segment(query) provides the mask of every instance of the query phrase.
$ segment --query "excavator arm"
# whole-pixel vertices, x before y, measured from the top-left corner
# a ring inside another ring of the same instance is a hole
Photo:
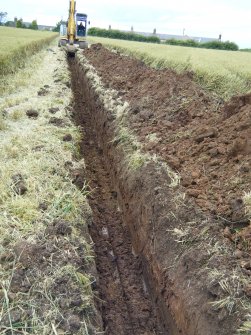
[[[76,1],[72,0],[70,0],[69,14],[68,23],[67,31],[67,35],[69,42],[70,45],[73,45],[75,41],[76,35],[76,23],[75,21]]]

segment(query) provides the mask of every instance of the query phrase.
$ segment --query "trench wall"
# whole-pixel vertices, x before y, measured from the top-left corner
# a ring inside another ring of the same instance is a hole
[[[177,199],[181,193],[180,189],[174,189],[170,187],[170,179],[165,166],[157,162],[151,161],[136,169],[130,169],[126,163],[127,158],[122,144],[115,140],[118,126],[115,114],[116,105],[121,109],[121,103],[116,102],[116,92],[105,93],[100,87],[101,83],[97,77],[92,75],[94,70],[79,52],[75,59],[75,78],[78,82],[85,106],[89,109],[93,124],[95,128],[99,143],[104,153],[107,166],[112,173],[114,186],[118,194],[119,205],[122,211],[124,221],[129,227],[133,245],[133,252],[141,257],[144,270],[144,276],[152,298],[159,311],[165,334],[200,335],[233,334],[235,319],[225,321],[218,317],[218,313],[213,313],[209,307],[210,294],[204,290],[203,277],[199,273],[202,264],[206,259],[206,250],[200,250],[198,245],[185,249],[176,240],[172,233],[178,224],[204,219],[189,202],[184,205],[177,205]],[[77,122],[81,122],[81,116]]]

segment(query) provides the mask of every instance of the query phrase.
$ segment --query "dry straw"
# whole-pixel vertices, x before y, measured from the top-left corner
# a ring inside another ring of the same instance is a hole
[[[71,91],[68,87],[70,79],[64,54],[55,47],[52,49],[44,50],[32,58],[33,63],[11,77],[6,83],[7,89],[0,99],[0,277],[1,281],[0,294],[1,303],[0,314],[0,334],[15,333],[44,335],[65,333],[57,320],[60,316],[62,321],[67,322],[67,316],[62,312],[60,295],[52,295],[52,289],[59,278],[67,278],[69,287],[77,288],[82,302],[80,308],[84,311],[85,317],[77,334],[87,334],[90,327],[89,315],[93,313],[93,299],[90,287],[91,281],[90,275],[79,268],[71,259],[78,257],[78,248],[83,249],[82,263],[87,265],[93,262],[93,254],[90,245],[87,241],[87,223],[90,219],[91,213],[86,200],[87,187],[86,182],[82,190],[78,189],[73,183],[69,166],[79,165],[75,160],[78,154],[78,148],[81,137],[80,131],[71,121],[69,117],[72,96]],[[14,299],[12,289],[13,277],[22,264],[20,257],[15,251],[20,243],[26,243],[27,247],[32,246],[49,246],[52,255],[47,259],[48,265],[42,272],[36,261],[30,269],[29,280],[32,279],[32,285],[28,292],[17,292]],[[48,236],[46,229],[56,220],[63,220],[71,224],[72,234],[65,236]],[[20,194],[16,191],[20,175],[27,191]],[[59,127],[49,122],[52,116],[62,120],[63,124]],[[29,118],[25,112],[34,109],[39,115],[35,118]],[[69,134],[73,137],[71,142],[62,141],[64,134]],[[47,89],[45,95],[39,96],[38,92],[42,87]],[[51,115],[49,108],[56,108],[56,114]],[[29,317],[23,315],[29,309]],[[20,77],[25,78],[20,86]],[[40,299],[45,307],[41,308]],[[17,315],[21,315],[17,322]],[[55,258],[60,253],[60,258]]]

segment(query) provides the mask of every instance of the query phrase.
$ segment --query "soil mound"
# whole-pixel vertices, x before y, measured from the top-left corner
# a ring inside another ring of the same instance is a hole
[[[95,45],[84,51],[86,57],[96,69],[104,83],[108,87],[118,90],[121,97],[130,103],[131,108],[128,117],[128,123],[137,135],[142,144],[145,151],[158,154],[175,170],[180,174],[182,184],[186,189],[186,194],[194,199],[195,203],[203,210],[232,221],[240,221],[247,220],[242,199],[243,193],[249,191],[251,179],[251,94],[234,98],[229,102],[225,104],[223,100],[204,91],[199,85],[194,82],[192,73],[178,74],[171,70],[156,70],[148,67],[142,62]]]

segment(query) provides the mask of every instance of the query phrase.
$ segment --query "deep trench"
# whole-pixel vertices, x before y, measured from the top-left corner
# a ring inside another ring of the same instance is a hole
[[[134,255],[129,230],[122,218],[121,210],[118,203],[116,190],[112,182],[109,165],[97,138],[97,130],[92,121],[92,113],[85,103],[82,96],[77,74],[78,69],[75,63],[74,59],[70,59],[69,64],[72,77],[72,87],[74,99],[74,109],[73,116],[76,123],[81,126],[83,139],[81,145],[81,153],[85,160],[86,168],[86,176],[91,192],[88,198],[93,214],[93,222],[89,229],[90,234],[93,239],[97,271],[98,273],[97,288],[98,296],[97,303],[103,322],[104,333],[108,335],[136,335],[167,334],[167,331],[163,331],[159,320],[157,308],[151,299],[144,281],[141,261],[139,257]]]

